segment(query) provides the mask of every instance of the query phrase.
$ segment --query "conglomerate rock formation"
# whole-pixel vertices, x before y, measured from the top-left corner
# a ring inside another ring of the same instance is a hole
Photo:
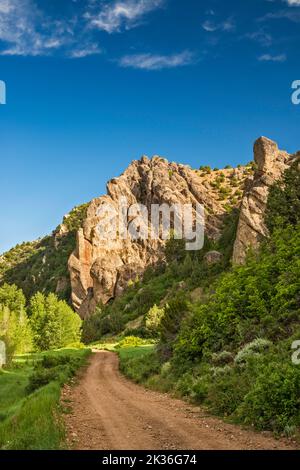
[[[108,204],[115,209],[108,224],[112,229],[120,216],[120,198],[126,198],[128,205],[143,204],[148,210],[150,220],[151,204],[183,205],[200,203],[205,209],[205,232],[208,237],[216,239],[220,236],[223,221],[229,207],[240,207],[240,214],[233,255],[233,263],[242,264],[250,247],[256,248],[264,237],[268,235],[267,229],[264,223],[264,216],[270,187],[291,163],[294,157],[286,152],[279,150],[276,143],[262,136],[254,143],[254,159],[257,167],[254,172],[248,167],[229,168],[222,170],[193,170],[188,166],[169,162],[163,158],[156,156],[151,159],[144,156],[139,160],[133,161],[120,177],[112,179],[107,185],[107,195],[94,199],[89,205],[83,227],[77,232],[77,246],[69,260],[69,267],[73,306],[83,319],[92,314],[97,304],[101,302],[105,304],[120,294],[130,281],[142,275],[147,267],[163,260],[165,240],[161,238],[135,239],[129,235],[126,239],[119,234],[103,239],[98,232],[107,222],[100,210]],[[128,225],[133,221],[129,216]],[[220,181],[222,185],[222,193],[220,193]]]
[[[280,179],[284,172],[291,164],[294,160],[295,156],[291,155],[284,151],[279,150],[276,143],[264,137],[260,137],[254,144],[254,159],[257,166],[253,179],[249,180],[245,191],[241,206],[239,222],[234,246],[233,257],[233,264],[240,264],[244,263],[249,248],[255,250],[263,239],[268,235],[268,231],[264,221],[264,216],[268,198],[269,190],[276,180]]]
[[[144,156],[140,160],[132,162],[125,172],[118,178],[112,179],[107,186],[107,195],[94,199],[89,206],[83,228],[78,231],[77,238],[77,247],[69,260],[69,267],[72,291],[72,301],[75,308],[83,318],[89,315],[99,302],[107,303],[111,299],[120,294],[129,282],[142,274],[146,267],[156,263],[163,258],[165,241],[160,238],[156,239],[149,238],[145,240],[119,237],[103,240],[97,229],[102,224],[98,209],[105,204],[113,205],[119,217],[119,202],[121,197],[126,197],[129,206],[138,203],[148,207],[150,216],[152,204],[161,204],[165,203],[171,206],[175,204],[192,204],[194,208],[197,202],[204,205],[206,209],[205,226],[207,235],[214,238],[219,236],[223,217],[226,212],[216,193],[204,182],[199,174],[187,166],[169,162],[162,158],[156,156],[150,159]]]

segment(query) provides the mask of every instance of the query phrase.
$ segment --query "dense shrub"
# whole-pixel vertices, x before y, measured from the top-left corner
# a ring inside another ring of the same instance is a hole
[[[48,384],[53,381],[57,380],[58,376],[58,372],[56,370],[50,369],[44,369],[40,368],[32,373],[32,374],[29,378],[27,389],[27,393],[31,393],[40,388]]]
[[[263,372],[256,379],[254,385],[250,390],[237,410],[237,416],[246,423],[254,423],[257,428],[273,430],[281,432],[288,426],[300,426],[300,367],[292,364],[291,362],[271,362],[264,368]]]
[[[121,359],[120,368],[122,372],[126,373],[127,376],[136,382],[140,383],[144,383],[150,378],[160,372],[162,363],[160,358],[156,351],[146,352],[143,356],[125,358]]]
[[[250,358],[258,354],[260,354],[272,346],[272,342],[268,340],[259,338],[256,339],[246,345],[239,351],[234,360],[236,364],[241,364],[245,362]]]
[[[142,345],[145,344],[145,341],[138,337],[134,336],[126,336],[125,338],[120,341],[119,342],[116,346],[117,349],[135,347],[137,347]]]
[[[180,294],[166,304],[162,318],[160,324],[160,350],[163,355],[167,357],[171,354],[173,349],[173,345],[179,330],[183,318],[187,315],[188,311],[188,304],[184,296],[185,295]]]
[[[158,334],[162,318],[163,318],[164,314],[165,313],[164,308],[159,308],[155,303],[154,306],[150,308],[147,314],[146,315],[145,320],[146,328],[151,332],[155,334],[156,333]]]
[[[285,171],[283,179],[275,183],[270,190],[266,212],[266,223],[270,231],[272,232],[277,228],[283,227],[290,224],[296,226],[300,221],[300,174],[299,167],[300,161],[298,160],[290,168]]]

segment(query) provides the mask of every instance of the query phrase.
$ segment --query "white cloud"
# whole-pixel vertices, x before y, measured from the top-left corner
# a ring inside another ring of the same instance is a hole
[[[72,50],[71,51],[69,55],[72,58],[82,58],[93,55],[102,53],[102,50],[97,43],[95,43],[88,45],[85,48],[84,46],[80,48]]]
[[[285,0],[288,4],[290,6],[300,6],[300,0]]]
[[[284,62],[288,59],[287,58],[286,54],[273,55],[269,54],[265,54],[258,57],[259,62],[260,61],[265,62]]]
[[[51,55],[55,51],[68,49],[68,55],[71,55],[71,50],[76,49],[79,58],[80,50],[78,43],[84,44],[81,57],[89,50],[94,50],[94,53],[99,53],[101,48],[95,47],[87,37],[84,37],[84,32],[77,29],[77,22],[75,17],[62,20],[50,18],[42,11],[38,9],[34,0],[0,0],[0,55],[38,56],[45,55]]]
[[[210,20],[206,20],[203,24],[202,22],[202,27],[205,31],[209,32],[213,32],[220,31],[229,32],[235,30],[235,23],[231,17],[224,21],[219,23],[214,22]]]
[[[260,29],[260,30],[245,34],[245,38],[252,40],[257,42],[263,46],[267,47],[272,45],[273,41],[273,37],[268,32],[267,34],[264,30]]]
[[[122,28],[130,29],[138,25],[140,20],[147,14],[162,6],[165,0],[118,0],[104,6],[103,6],[100,12],[88,13],[87,12],[86,17],[90,22],[91,26],[105,31],[109,33],[120,32]]]
[[[193,64],[195,60],[194,54],[190,51],[187,50],[177,54],[169,55],[140,54],[132,55],[128,55],[121,58],[118,62],[121,67],[128,67],[138,69],[155,71],[167,68],[174,68]]]
[[[300,9],[290,8],[285,8],[287,9],[280,10],[276,12],[267,13],[267,14],[260,18],[258,18],[258,22],[263,22],[267,20],[285,19],[295,23],[300,23]],[[293,6],[300,6],[300,2],[299,4]]]
[[[12,8],[12,4],[11,0],[0,0],[0,13],[8,13]]]
[[[202,24],[202,27],[205,31],[210,32],[214,32],[218,29],[218,25],[217,25],[211,21],[208,20],[206,21]]]

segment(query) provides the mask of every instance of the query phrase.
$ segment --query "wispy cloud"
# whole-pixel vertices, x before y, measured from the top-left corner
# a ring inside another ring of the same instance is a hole
[[[136,69],[155,71],[168,68],[174,68],[189,65],[195,63],[195,55],[190,51],[187,50],[180,53],[169,55],[142,54],[128,55],[121,58],[118,62],[121,67],[128,67]]]
[[[287,58],[286,54],[273,55],[271,54],[264,54],[258,57],[258,59],[259,61],[264,62],[277,62],[282,63],[286,61],[287,59]]]
[[[82,58],[97,54],[101,54],[103,50],[100,47],[97,43],[92,43],[94,44],[89,44],[85,46],[83,45],[79,48],[75,48],[70,51],[69,56],[72,58]]]
[[[65,53],[74,57],[81,57],[89,51],[95,54],[101,52],[100,47],[94,45],[77,23],[77,16],[62,20],[48,17],[43,11],[38,8],[34,0],[0,0],[0,55],[38,56],[45,55],[50,55],[59,50],[64,50]],[[79,48],[78,43],[84,45]]]
[[[244,37],[251,40],[256,42],[265,47],[267,47],[271,46],[273,42],[273,38],[272,35],[266,32],[262,29],[260,29],[251,33],[246,33]]]
[[[202,23],[202,27],[205,31],[209,32],[213,32],[220,31],[229,32],[235,30],[236,26],[234,21],[232,17],[231,17],[219,23],[216,22],[208,19]]]
[[[107,32],[108,33],[114,33],[119,32],[123,29],[130,29],[135,27],[138,25],[145,15],[159,8],[164,4],[164,0],[117,0],[101,7],[99,12],[95,8],[93,12],[88,12],[85,16],[90,22],[91,26]]]
[[[287,2],[289,6],[300,6],[300,0],[285,0],[286,4]]]
[[[269,20],[277,20],[285,19],[295,23],[300,23],[300,8],[285,8],[275,12],[270,12],[263,16],[259,18],[258,17],[258,22],[263,22]],[[290,6],[300,6],[300,0],[299,1],[299,3],[293,5],[291,3]]]

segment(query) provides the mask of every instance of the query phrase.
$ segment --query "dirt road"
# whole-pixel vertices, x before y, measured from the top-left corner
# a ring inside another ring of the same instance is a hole
[[[147,390],[129,381],[119,373],[117,355],[103,350],[94,354],[90,360],[90,364],[75,387],[66,386],[62,393],[62,403],[64,407],[70,406],[72,411],[65,416],[68,439],[71,448],[86,450],[90,449],[97,450],[171,450],[192,449],[196,450],[213,449],[286,449],[293,448],[293,444],[282,440],[278,441],[266,434],[260,434],[249,431],[243,430],[237,426],[226,424],[221,420],[206,415],[200,408],[189,405],[180,400],[174,399],[167,395]]]

